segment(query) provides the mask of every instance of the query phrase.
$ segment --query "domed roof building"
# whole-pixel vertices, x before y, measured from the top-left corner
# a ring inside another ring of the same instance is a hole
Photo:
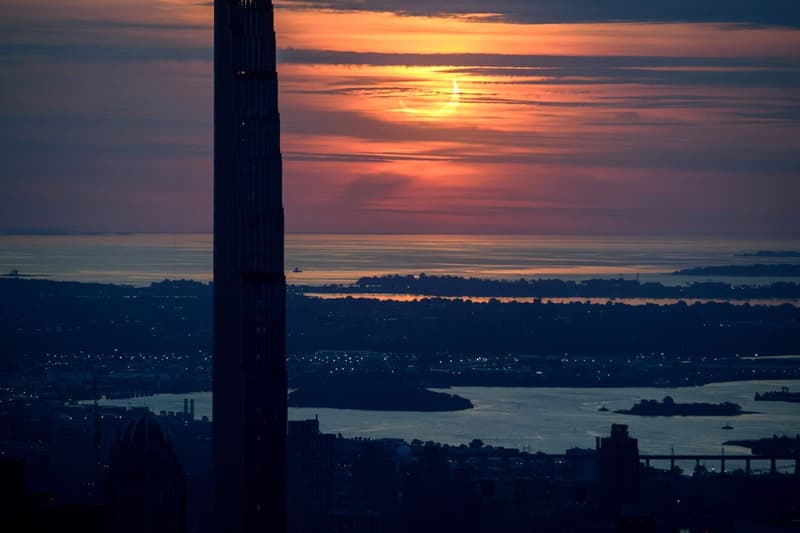
[[[186,529],[186,477],[178,460],[166,431],[152,414],[147,412],[132,419],[122,430],[112,453],[112,457],[106,479],[106,498],[107,530],[116,533],[184,533]]]
[[[144,414],[132,419],[125,425],[120,433],[117,446],[124,448],[128,451],[133,453],[150,452],[157,452],[172,453],[172,446],[166,431],[152,414],[149,411]]]

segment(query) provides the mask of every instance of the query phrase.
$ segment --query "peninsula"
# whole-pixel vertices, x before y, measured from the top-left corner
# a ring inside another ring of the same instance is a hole
[[[474,407],[470,400],[456,395],[432,391],[426,388],[406,385],[372,384],[359,383],[355,384],[342,383],[336,384],[331,383],[322,385],[305,385],[289,394],[288,405],[292,407],[309,407],[366,410],[385,411],[409,411],[430,412],[466,410]]]

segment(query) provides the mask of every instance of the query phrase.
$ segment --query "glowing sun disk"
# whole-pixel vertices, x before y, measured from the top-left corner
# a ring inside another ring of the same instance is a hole
[[[460,100],[460,89],[456,80],[452,80],[452,90],[449,101],[437,108],[430,109],[426,108],[412,107],[407,105],[402,98],[398,99],[403,112],[410,115],[414,115],[432,118],[437,118],[451,115],[455,113],[458,107]]]

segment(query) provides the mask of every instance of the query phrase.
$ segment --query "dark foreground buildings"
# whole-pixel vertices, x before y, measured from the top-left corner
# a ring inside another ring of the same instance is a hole
[[[285,485],[286,407],[284,233],[275,40],[272,5],[269,0],[216,0],[215,9],[214,264],[214,299],[213,438],[214,442],[215,510],[219,531],[252,532],[284,531],[285,527]]]
[[[561,454],[543,454],[486,445],[477,440],[459,446],[397,439],[346,438],[320,432],[318,420],[294,421],[288,424],[288,532],[353,533],[441,533],[445,531],[484,533],[598,533],[653,532],[776,533],[796,531],[800,518],[800,450],[795,439],[768,439],[787,444],[781,451],[764,450],[762,456],[715,456],[700,463],[678,459],[673,466],[671,456],[639,455],[635,440],[618,427],[597,448],[571,449]],[[192,419],[190,410],[153,416],[114,407],[100,407],[106,487],[94,491],[95,469],[93,407],[27,399],[0,402],[0,531],[30,533],[70,531],[119,533],[120,529],[102,519],[143,514],[158,518],[153,524],[169,524],[181,515],[182,479],[185,472],[188,533],[233,533],[232,529],[214,527],[211,518],[211,422],[207,419]],[[171,454],[152,418],[156,418],[175,453]],[[153,462],[140,452],[150,449],[159,460]],[[785,457],[772,468],[773,452]],[[108,491],[131,495],[115,500]],[[180,525],[166,527],[171,531],[181,531]],[[113,445],[121,439],[126,449]],[[638,484],[638,495],[629,491]],[[750,457],[750,469],[742,457]]]

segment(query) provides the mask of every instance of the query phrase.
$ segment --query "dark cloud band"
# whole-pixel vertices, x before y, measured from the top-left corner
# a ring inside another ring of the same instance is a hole
[[[796,0],[668,0],[631,1],[627,0],[497,0],[490,3],[480,0],[384,0],[309,0],[297,2],[289,1],[278,3],[281,8],[299,8],[306,7],[354,11],[392,12],[403,15],[434,16],[449,15],[453,16],[476,14],[491,12],[495,16],[476,18],[472,20],[498,20],[517,23],[573,23],[596,22],[687,22],[730,23],[773,26],[800,27],[800,3]]]

